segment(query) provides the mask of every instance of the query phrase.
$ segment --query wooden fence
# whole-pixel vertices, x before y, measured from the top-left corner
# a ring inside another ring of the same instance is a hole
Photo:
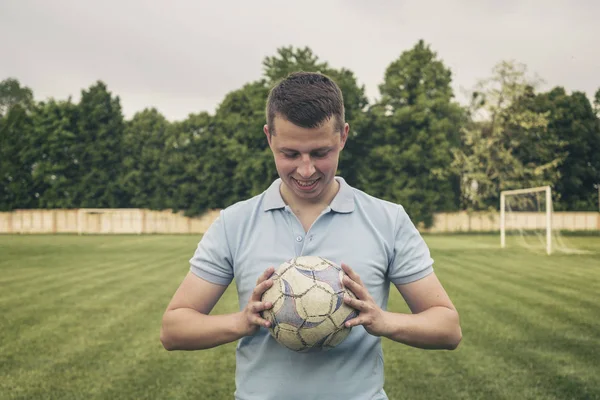
[[[491,232],[500,230],[500,216],[499,212],[470,212],[463,211],[452,213],[439,213],[434,215],[434,223],[432,227],[428,229],[420,229],[424,232],[440,233],[449,232]],[[595,231],[600,230],[600,212],[554,212],[552,215],[552,229],[564,231]],[[505,225],[507,231],[518,229],[531,230],[546,228],[546,214],[543,212],[506,212]]]
[[[11,212],[0,212],[0,234],[50,234],[65,233],[88,234],[203,234],[218,215],[219,210],[212,210],[197,218],[186,217],[181,213],[174,213],[169,210],[157,211],[142,209],[80,209],[66,210],[18,210]],[[499,231],[499,213],[475,212],[477,213],[458,212],[454,213],[437,213],[434,218],[434,225],[428,229],[421,229],[422,232],[441,233],[450,232],[480,232]],[[568,231],[600,231],[600,212],[554,212],[552,220],[553,228]],[[540,229],[545,226],[545,213],[507,213],[506,226],[508,231],[518,226],[524,229]]]
[[[174,214],[171,210],[157,211],[142,209],[83,209],[61,210],[21,210],[0,213],[0,233],[37,234],[75,233],[80,234],[177,234],[204,233],[218,215],[218,210],[210,211],[198,218],[185,217],[182,212]]]

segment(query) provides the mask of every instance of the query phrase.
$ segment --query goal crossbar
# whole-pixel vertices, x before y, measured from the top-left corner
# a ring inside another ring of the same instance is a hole
[[[527,193],[539,192],[546,191],[550,190],[550,186],[543,186],[539,187],[522,189],[510,190],[502,191],[501,194],[507,195],[511,195]]]

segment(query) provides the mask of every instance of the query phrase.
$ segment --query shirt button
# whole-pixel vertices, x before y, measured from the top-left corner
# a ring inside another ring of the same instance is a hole
[[[302,236],[297,236],[296,239],[297,242],[301,242],[303,240]]]

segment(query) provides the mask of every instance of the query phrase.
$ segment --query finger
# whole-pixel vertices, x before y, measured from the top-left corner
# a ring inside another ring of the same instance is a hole
[[[273,284],[273,280],[271,279],[267,279],[256,286],[253,291],[251,300],[256,301],[260,301],[261,298],[265,291],[270,288]]]
[[[272,308],[273,304],[270,302],[254,302],[249,305],[249,307],[250,311],[255,314],[257,314],[265,310]]]
[[[271,324],[270,321],[260,318],[259,321],[257,321],[256,325],[258,325],[262,326],[266,328],[269,328]]]
[[[354,281],[348,276],[344,276],[342,282],[345,288],[349,289],[352,293],[357,296],[357,297],[362,299],[367,298],[367,294],[366,290],[363,286],[358,283]]]
[[[345,273],[353,280],[357,282],[362,284],[362,282],[359,275],[347,264],[343,263],[341,263],[341,266]]]
[[[344,295],[344,302],[351,307],[359,311],[363,311],[366,309],[366,305],[365,301],[358,299],[353,298],[347,295]]]
[[[349,328],[352,327],[360,325],[364,324],[363,323],[360,317],[356,317],[345,322],[345,326]]]
[[[274,271],[274,267],[270,266],[259,276],[256,283],[257,285],[266,280],[272,275]]]
[[[267,320],[258,316],[252,316],[254,317],[250,318],[250,323],[256,325],[262,326],[266,328],[267,328],[271,325],[270,321]]]

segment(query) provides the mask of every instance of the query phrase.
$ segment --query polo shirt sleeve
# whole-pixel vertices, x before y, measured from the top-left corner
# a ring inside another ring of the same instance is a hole
[[[402,206],[399,206],[396,221],[393,253],[388,272],[388,276],[392,283],[397,284],[404,284],[416,281],[425,277],[433,272],[433,259],[431,258],[429,248],[406,212]]]
[[[233,279],[233,265],[231,253],[227,238],[224,211],[221,211],[219,216],[210,226],[201,239],[193,256],[190,260],[190,269],[194,274],[203,279],[212,283],[222,285],[229,285]]]

